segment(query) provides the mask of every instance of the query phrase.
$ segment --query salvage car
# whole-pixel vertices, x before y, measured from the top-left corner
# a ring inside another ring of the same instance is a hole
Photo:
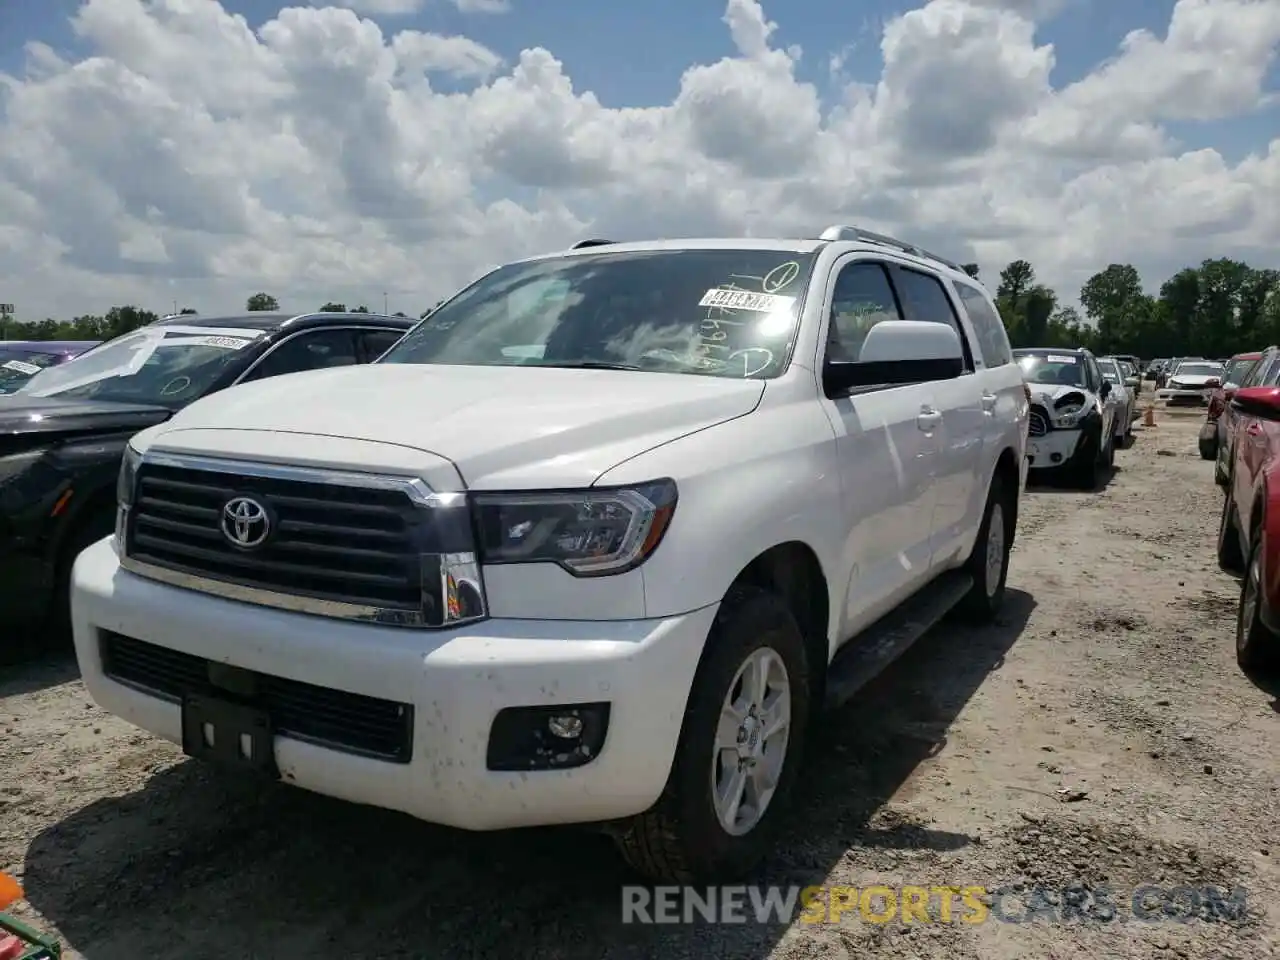
[[[1200,360],[1180,360],[1169,372],[1162,387],[1157,390],[1156,397],[1170,406],[1177,405],[1207,405],[1210,391],[1220,386],[1224,373],[1224,366],[1216,361]]]
[[[1262,352],[1247,352],[1234,355],[1225,365],[1221,383],[1210,391],[1205,420],[1198,434],[1198,446],[1201,457],[1206,460],[1216,460],[1222,433],[1222,426],[1219,421],[1236,389],[1245,382],[1262,357]]]
[[[731,238],[594,244],[503,265],[445,302],[372,367],[311,372],[204,398],[132,439],[120,473],[117,535],[82,552],[74,568],[75,646],[85,686],[100,706],[208,761],[241,766],[307,789],[473,831],[588,822],[610,833],[637,872],[665,883],[720,882],[749,873],[773,847],[818,709],[846,702],[949,610],[984,622],[999,614],[1025,471],[1026,394],[992,295],[959,265],[898,240],[845,224],[806,239]]]
[[[106,343],[68,363],[43,369],[0,403],[0,608],[5,624],[0,633],[0,656],[24,656],[42,643],[69,634],[68,585],[72,563],[81,548],[112,533],[115,514],[115,480],[126,443],[135,432],[165,420],[196,399],[231,386],[303,370],[371,361],[392,345],[417,321],[363,314],[252,314],[244,316],[188,319],[189,323],[146,326]],[[21,650],[11,623],[42,624],[44,628],[25,630]]]
[[[1112,392],[1116,398],[1116,411],[1113,423],[1114,446],[1118,449],[1127,449],[1133,442],[1132,424],[1137,418],[1136,392],[1132,384],[1133,378],[1126,378],[1120,362],[1114,358],[1100,358],[1098,362],[1098,367],[1105,381],[1111,384]]]
[[[1230,463],[1219,530],[1217,551],[1219,564],[1226,571],[1243,577],[1237,611],[1236,654],[1239,667],[1249,671],[1280,666],[1280,541],[1280,385],[1240,387],[1231,401],[1237,433],[1246,438],[1236,442]]]
[[[99,341],[0,341],[0,396],[14,393],[43,369],[62,364],[98,345]]]
[[[1101,472],[1114,463],[1117,411],[1121,396],[1104,377],[1096,359],[1090,351],[1083,349],[1023,348],[1013,351],[1031,395],[1028,452],[1030,471],[1042,474],[1063,473],[1083,489],[1094,489],[1098,484]]]

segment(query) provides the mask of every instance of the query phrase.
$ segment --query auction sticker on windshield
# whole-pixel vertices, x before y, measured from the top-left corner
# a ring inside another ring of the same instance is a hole
[[[712,288],[707,291],[699,302],[699,306],[770,313],[787,309],[796,303],[796,297],[721,288]]]
[[[178,343],[184,345],[196,345],[220,347],[235,350],[240,350],[254,342],[248,339],[226,336],[199,336],[191,337],[174,338],[166,341],[166,343]]]
[[[1078,362],[1078,357],[1070,355],[1049,355],[1046,361],[1053,363],[1067,363],[1074,364]]]
[[[27,375],[32,376],[40,372],[42,368],[36,365],[16,360],[10,360],[1,365],[5,369],[13,370]]]

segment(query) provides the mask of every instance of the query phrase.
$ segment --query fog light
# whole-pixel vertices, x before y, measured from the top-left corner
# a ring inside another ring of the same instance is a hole
[[[579,716],[572,714],[556,715],[549,718],[547,727],[554,736],[563,739],[576,739],[582,734],[583,724]]]
[[[497,771],[517,771],[567,769],[583,766],[593,760],[603,747],[608,727],[610,703],[601,702],[505,708],[498,713],[492,725],[487,751],[487,769]]]
[[[1049,456],[1052,463],[1058,463],[1062,461],[1062,455],[1059,453],[1053,453]]]

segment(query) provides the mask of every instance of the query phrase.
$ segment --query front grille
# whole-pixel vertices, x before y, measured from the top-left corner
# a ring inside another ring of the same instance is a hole
[[[413,706],[264,674],[252,673],[254,693],[236,699],[267,711],[279,735],[354,754],[400,763],[409,763],[412,753]],[[104,673],[110,678],[176,703],[189,693],[229,697],[210,682],[208,660],[104,630],[101,645]]]
[[[1049,420],[1047,412],[1041,405],[1036,404],[1032,404],[1030,408],[1029,419],[1029,435],[1035,437],[1043,436],[1049,431]]]
[[[402,490],[344,486],[320,481],[233,474],[199,468],[145,462],[139,467],[128,527],[126,552],[129,558],[182,573],[314,599],[417,613],[423,606],[423,578],[414,530],[422,515]],[[234,546],[223,532],[223,508],[237,496],[251,496],[268,510],[272,531],[265,543],[252,550]]]

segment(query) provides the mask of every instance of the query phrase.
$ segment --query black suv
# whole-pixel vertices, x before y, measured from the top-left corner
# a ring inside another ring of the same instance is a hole
[[[38,372],[19,391],[0,398],[0,628],[0,659],[29,652],[39,639],[70,636],[67,587],[71,565],[81,549],[113,532],[116,481],[126,441],[136,432],[163,421],[198,398],[240,383],[318,368],[366,363],[376,359],[417,323],[417,319],[356,313],[275,314],[254,313],[238,316],[176,318],[133,331],[90,350],[70,362]],[[33,628],[20,644],[15,628],[19,624]]]

